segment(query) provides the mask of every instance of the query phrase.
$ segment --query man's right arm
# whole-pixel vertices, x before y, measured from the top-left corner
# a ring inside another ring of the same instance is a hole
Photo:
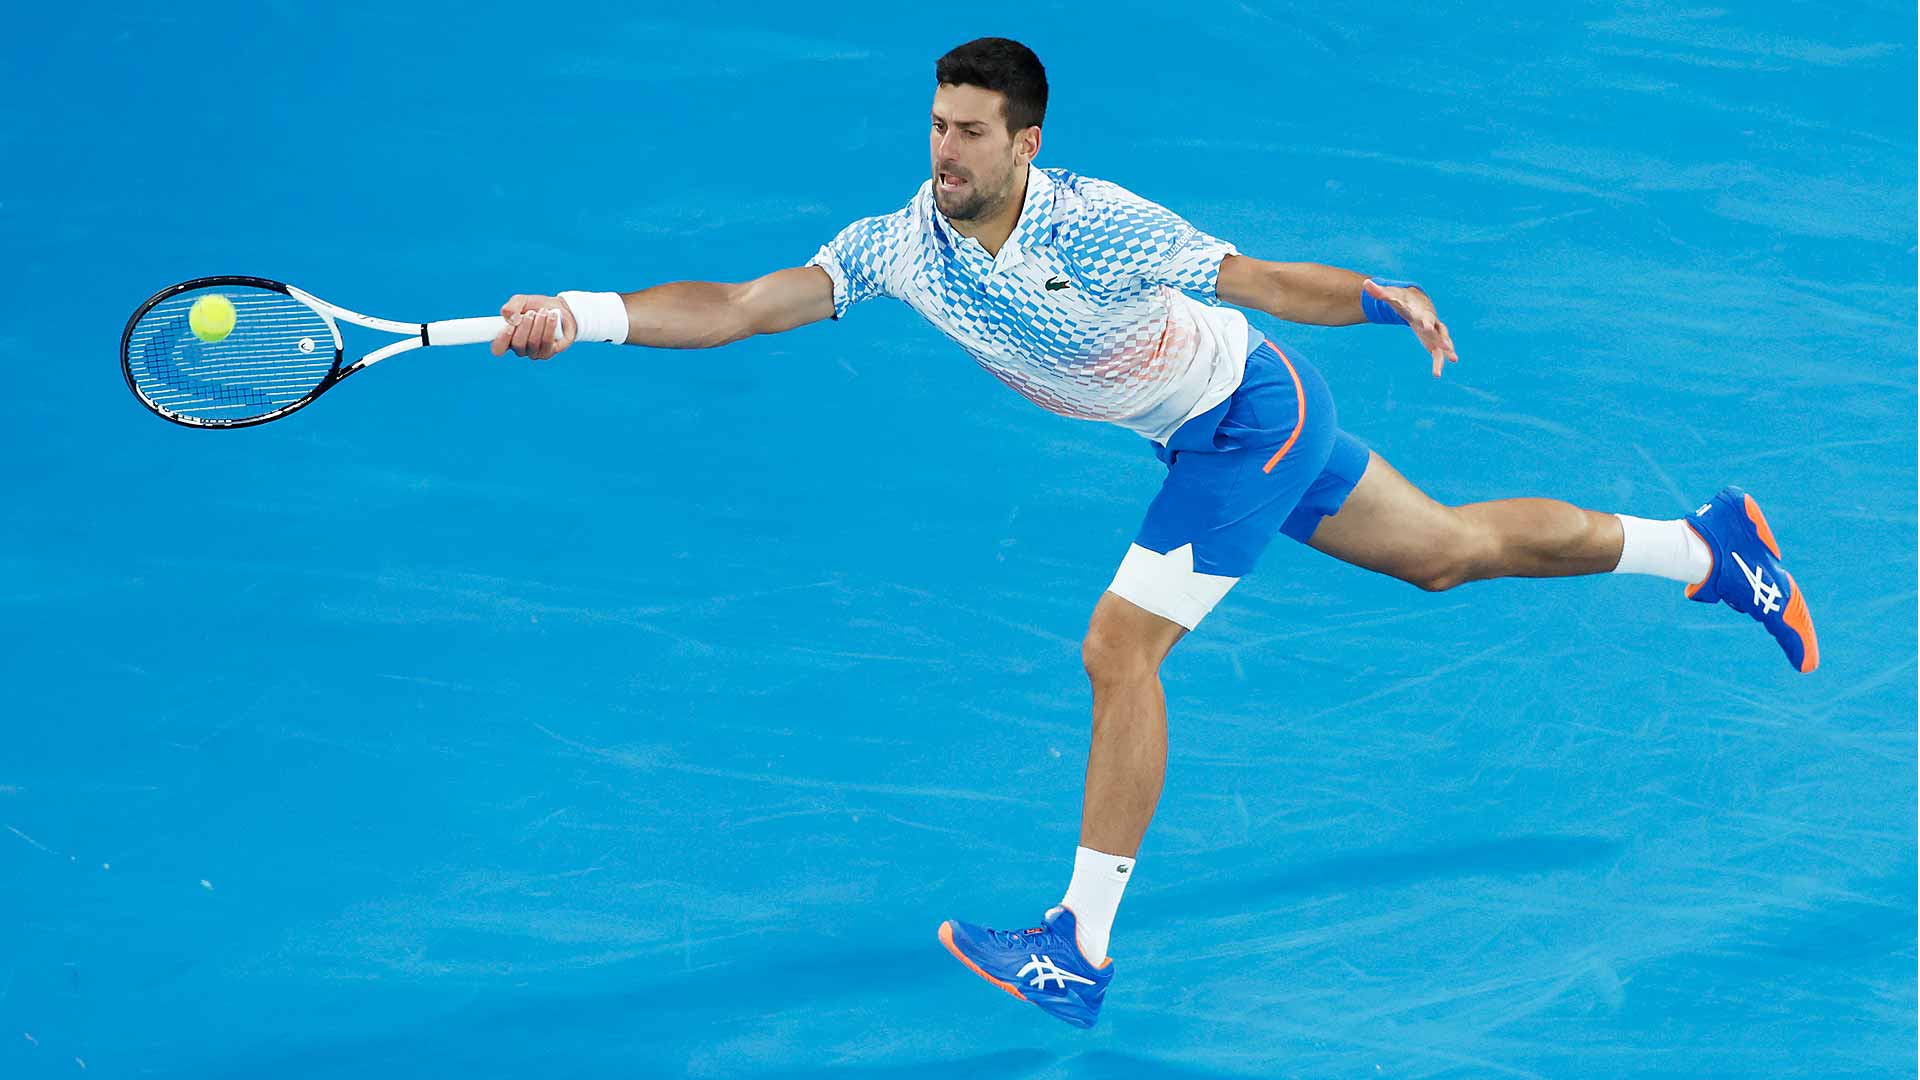
[[[815,265],[780,270],[745,283],[675,282],[621,295],[626,317],[625,343],[661,348],[711,348],[760,334],[775,334],[834,316],[833,281],[826,272]],[[578,338],[579,326],[570,304],[559,296],[515,295],[500,309],[509,326],[491,343],[495,356],[511,352],[537,359],[547,359],[569,347]]]

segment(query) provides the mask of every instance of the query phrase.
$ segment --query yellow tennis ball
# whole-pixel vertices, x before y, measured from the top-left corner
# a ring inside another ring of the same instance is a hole
[[[237,314],[232,302],[224,295],[210,294],[197,299],[190,308],[188,321],[193,334],[203,342],[212,343],[219,342],[228,336],[234,328]]]

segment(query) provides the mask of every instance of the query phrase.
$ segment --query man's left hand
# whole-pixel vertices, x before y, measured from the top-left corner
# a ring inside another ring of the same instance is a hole
[[[1419,288],[1383,287],[1369,279],[1363,282],[1363,289],[1371,296],[1390,305],[1407,323],[1433,358],[1432,375],[1437,378],[1441,376],[1444,364],[1458,362],[1458,357],[1446,325],[1440,321],[1430,298]]]

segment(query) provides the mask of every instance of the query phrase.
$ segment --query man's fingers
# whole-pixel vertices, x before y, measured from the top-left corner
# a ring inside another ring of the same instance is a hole
[[[551,359],[557,350],[559,323],[559,314],[556,308],[549,307],[542,309],[538,332],[540,340],[540,359]]]
[[[502,306],[500,310],[501,317],[508,323],[494,338],[490,346],[493,355],[502,356],[515,349],[514,337],[518,315],[523,311],[530,298],[523,294],[513,294]]]
[[[1458,362],[1458,357],[1445,326],[1437,320],[1429,319],[1411,325],[1421,343],[1434,358],[1434,375],[1439,378],[1444,362]]]
[[[535,358],[538,331],[539,327],[539,317],[537,309],[531,309],[521,314],[522,322],[525,332],[525,340],[522,352],[530,358]]]
[[[490,348],[494,356],[502,356],[511,350],[514,327],[512,316],[503,316],[508,324],[491,340]]]
[[[517,312],[507,318],[508,326],[491,342],[495,356],[513,352],[537,360],[550,359],[559,349],[560,323],[558,310],[533,308]]]
[[[513,348],[514,318],[523,310],[527,297],[517,294],[512,296],[501,306],[500,313],[508,325],[494,338],[490,346],[493,356],[503,356]]]
[[[532,327],[529,334],[529,357],[538,360],[547,359],[551,342],[550,329],[551,324],[546,308],[537,308],[527,313]]]
[[[499,356],[510,352],[540,360],[548,359],[567,347],[576,331],[569,329],[564,303],[554,298],[527,294],[514,294],[499,310],[508,324],[492,341],[490,347],[494,355]]]
[[[540,331],[542,322],[538,308],[531,308],[522,315],[527,329],[527,336],[525,354],[528,358],[537,360],[542,358],[540,354]]]

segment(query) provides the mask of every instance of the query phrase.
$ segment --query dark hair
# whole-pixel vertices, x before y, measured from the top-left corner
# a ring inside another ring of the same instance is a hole
[[[936,63],[936,82],[945,85],[969,85],[1003,94],[1005,118],[1010,134],[1043,123],[1048,99],[1048,86],[1044,68],[1037,56],[1023,44],[1006,38],[984,37],[962,44],[942,56]]]

